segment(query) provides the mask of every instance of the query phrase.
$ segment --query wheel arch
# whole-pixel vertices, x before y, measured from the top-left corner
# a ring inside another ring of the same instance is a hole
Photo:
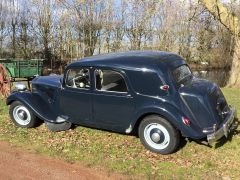
[[[10,99],[12,100],[8,100],[6,103],[6,105],[10,105],[15,101],[17,101],[17,99],[13,100],[15,99]]]
[[[32,111],[35,116],[42,120],[49,122],[54,122],[54,119],[55,115],[51,112],[53,111],[49,111],[50,107],[44,103],[43,102],[45,101],[41,101],[41,97],[34,95],[30,92],[16,92],[14,93],[13,93],[7,98],[6,103],[7,105],[11,105],[14,101],[18,101],[20,102]],[[46,116],[46,112],[48,112],[48,113]],[[48,111],[45,110],[47,109]]]
[[[200,129],[193,124],[194,125],[186,126],[182,121],[182,117],[186,117],[185,116],[181,111],[177,110],[178,109],[174,107],[169,105],[167,106],[168,105],[161,107],[154,107],[143,109],[135,116],[136,121],[132,122],[132,131],[131,133],[135,135],[138,135],[138,128],[143,119],[148,116],[152,115],[156,115],[161,117],[167,120],[172,126],[178,130],[183,137],[187,137],[191,138],[196,139],[202,138],[203,136],[201,129]]]
[[[32,128],[36,127],[40,125],[42,121],[38,118],[37,117],[33,112],[33,111],[26,106],[20,101],[12,101],[12,103],[9,109],[9,114],[12,121],[16,126],[24,128]]]
[[[138,128],[143,119],[147,117],[148,116],[159,116],[165,119],[170,123],[171,123],[173,127],[177,129],[177,130],[181,132],[181,127],[178,125],[177,121],[177,117],[175,117],[170,113],[165,111],[163,114],[161,111],[156,111],[156,110],[154,111],[146,111],[138,115],[136,119],[137,119],[134,123],[132,132],[134,135],[138,135]]]

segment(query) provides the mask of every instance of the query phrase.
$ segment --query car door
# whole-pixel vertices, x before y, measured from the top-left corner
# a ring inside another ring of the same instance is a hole
[[[127,84],[126,79],[123,73],[115,70],[98,68],[99,69],[95,69],[94,74],[95,87],[93,93],[93,102],[94,120],[99,127],[112,130],[121,132],[126,130],[129,126],[133,116],[134,110],[134,99],[129,90]]]
[[[78,68],[68,69],[66,75],[64,84],[65,84],[63,89],[61,91],[60,96],[60,106],[64,116],[68,118],[72,123],[79,124],[90,125],[94,123],[93,121],[92,110],[92,96],[91,83],[90,68],[85,68],[82,67]]]

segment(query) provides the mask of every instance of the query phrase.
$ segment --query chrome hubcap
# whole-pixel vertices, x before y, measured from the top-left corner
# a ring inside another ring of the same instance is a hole
[[[153,133],[151,137],[151,138],[156,144],[159,140],[160,142],[160,135],[157,133]]]
[[[156,123],[151,123],[146,126],[144,130],[144,137],[148,145],[155,149],[160,150],[165,148],[169,145],[170,141],[170,137],[169,133],[165,127],[160,124]]]
[[[25,112],[21,110],[22,111],[19,111],[18,115],[20,119],[24,120],[26,115],[26,113]]]
[[[24,126],[29,124],[31,119],[31,116],[29,111],[25,106],[19,105],[20,106],[16,106],[13,111],[13,116],[16,122],[19,124]]]

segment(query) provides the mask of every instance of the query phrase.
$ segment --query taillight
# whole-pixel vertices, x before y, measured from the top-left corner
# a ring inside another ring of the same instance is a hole
[[[190,124],[190,120],[188,118],[184,117],[182,117],[182,122],[187,126],[191,125]]]
[[[160,85],[160,89],[166,91],[170,90],[169,89],[169,85],[162,85],[161,87]]]

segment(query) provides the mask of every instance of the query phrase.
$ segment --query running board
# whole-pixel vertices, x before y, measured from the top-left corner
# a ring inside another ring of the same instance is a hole
[[[69,119],[67,118],[69,117],[65,116],[61,115],[63,116],[58,116],[56,119],[56,123],[62,123],[67,121]]]
[[[49,122],[45,121],[45,124],[47,128],[51,131],[56,132],[61,131],[65,131],[71,128],[72,127],[72,123],[68,121],[67,122],[68,118],[67,116],[62,116],[64,115],[60,116],[57,117],[55,122]]]

